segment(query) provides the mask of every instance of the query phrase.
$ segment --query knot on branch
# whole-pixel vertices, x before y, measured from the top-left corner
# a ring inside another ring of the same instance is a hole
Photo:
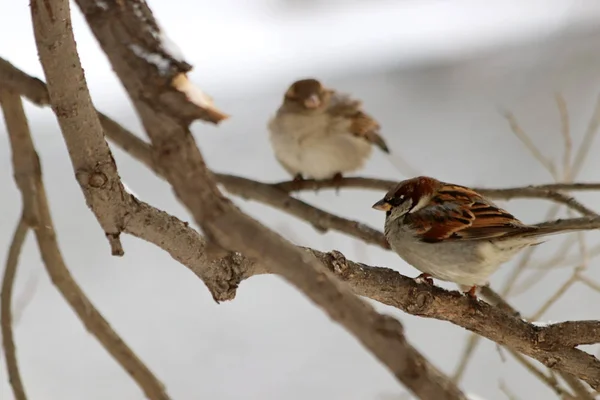
[[[410,313],[416,315],[420,315],[427,314],[427,309],[432,305],[434,298],[429,285],[425,284],[415,284],[415,287],[410,288],[410,295],[405,305],[405,309]]]
[[[240,252],[230,252],[226,255],[218,260],[211,261],[214,273],[212,278],[204,280],[213,298],[218,304],[223,301],[229,301],[235,298],[239,285],[245,277],[245,270],[244,266],[247,261]]]
[[[89,186],[96,188],[101,188],[105,186],[108,181],[108,178],[104,173],[100,172],[95,172],[88,176],[88,182]]]
[[[107,162],[107,163],[97,165],[91,170],[84,168],[78,169],[75,174],[77,180],[82,187],[90,189],[112,189],[112,187],[109,176],[112,176],[116,171],[113,164]],[[101,190],[97,193],[99,194],[105,191]]]
[[[335,274],[339,276],[343,279],[346,279],[349,269],[347,260],[344,255],[340,252],[336,250],[332,250],[332,251],[328,253],[328,261],[332,267],[331,269]]]

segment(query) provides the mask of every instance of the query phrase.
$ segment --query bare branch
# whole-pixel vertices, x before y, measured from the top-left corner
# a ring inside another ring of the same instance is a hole
[[[17,270],[20,253],[27,234],[29,229],[28,225],[23,214],[20,219],[14,234],[9,250],[2,282],[2,288],[0,296],[1,322],[2,339],[9,380],[16,400],[26,400],[27,398],[23,384],[20,376],[13,335],[12,322],[13,324],[12,311],[12,298],[13,288]],[[0,88],[0,103],[2,100],[2,94],[3,90]]]
[[[358,222],[346,219],[321,210],[302,201],[291,197],[286,193],[268,184],[226,174],[216,174],[217,180],[231,193],[250,200],[259,201],[305,220],[319,231],[335,230],[387,249],[389,245],[381,232]],[[153,160],[150,145],[140,138],[104,114],[98,113],[100,121],[107,137],[120,147],[149,168],[158,175],[164,177],[162,170]],[[25,74],[4,60],[0,65],[0,83],[6,77],[19,76],[28,78],[11,81],[11,86],[17,88],[26,88],[37,87],[38,80]],[[42,93],[32,93],[38,97],[43,98]],[[45,93],[45,86],[41,86],[40,91]],[[23,90],[22,94],[28,93],[28,90]]]
[[[549,308],[564,295],[567,290],[577,281],[577,272],[574,272],[568,280],[563,283],[555,293],[554,292],[531,317],[530,320],[537,320],[542,317]]]
[[[583,383],[577,378],[567,373],[561,373],[560,375],[562,378],[573,391],[576,395],[576,400],[595,400],[595,395],[591,394],[589,390],[584,383]]]
[[[583,141],[580,145],[571,170],[572,178],[578,174],[582,168],[592,146],[591,145],[598,132],[598,128],[600,125],[600,96],[598,96],[594,109],[586,130]]]
[[[515,135],[525,146],[530,152],[535,159],[539,161],[542,166],[551,174],[555,181],[559,179],[556,169],[556,167],[552,161],[543,156],[539,149],[535,145],[528,134],[524,130],[520,125],[517,120],[513,113],[507,111],[503,114],[507,120],[512,131]]]
[[[30,208],[24,211],[25,219],[35,232],[38,245],[45,267],[53,282],[90,333],[94,335],[119,364],[127,371],[150,399],[163,400],[169,399],[162,385],[151,372],[116,333],[89,300],[74,280],[66,266],[58,245],[42,179],[41,166],[30,135],[25,114],[19,96],[4,92],[2,103],[12,149],[15,179],[22,194],[25,206]]]
[[[510,354],[525,368],[554,391],[558,395],[560,399],[565,400],[575,400],[573,396],[565,391],[560,385],[553,375],[546,375],[541,371],[532,363],[528,359],[522,355],[511,350],[509,350]]]
[[[388,243],[383,233],[364,224],[339,217],[312,206],[290,196],[286,193],[270,185],[240,177],[222,174],[216,174],[217,178],[224,186],[226,190],[232,194],[266,204],[311,223],[316,230],[323,232],[332,229],[360,239],[367,243],[374,244],[386,249],[390,248]]]
[[[560,332],[561,328],[576,331],[585,343],[598,339],[595,322],[583,320],[581,328],[574,322],[569,322],[564,325],[538,327],[521,320],[512,311],[508,313],[482,302],[473,303],[459,293],[419,284],[391,269],[372,267],[346,260],[337,253],[323,253],[312,250],[305,250],[315,255],[326,267],[348,283],[356,293],[402,310],[411,314],[448,321],[477,333],[489,339],[530,356],[559,370],[572,362],[571,357],[575,357],[575,364],[566,367],[577,375],[578,365],[597,365],[597,360],[583,352],[573,349],[573,339],[563,343],[565,336]],[[213,291],[213,295],[221,293],[223,300],[227,299],[225,294],[234,295],[238,284],[244,279],[257,274],[271,273],[268,267],[239,255],[228,256],[220,260],[211,262],[207,260],[204,251],[206,243],[202,237],[185,223],[140,201],[137,211],[132,210],[132,217],[126,231],[162,246],[176,259],[188,266],[193,259],[192,270],[200,276],[211,277],[206,282]],[[553,352],[544,350],[565,347],[569,359],[558,362]],[[595,378],[600,385],[600,375]],[[219,278],[225,284],[219,286]],[[161,243],[167,237],[167,244]]]
[[[546,325],[547,331],[546,333],[555,338],[565,338],[564,334],[576,334],[574,330],[582,329],[586,332],[577,332],[582,334],[581,343],[568,342],[568,339],[560,339],[564,345],[574,347],[584,342],[588,338],[590,342],[600,338],[598,334],[598,328],[600,325],[600,321],[566,321],[568,322]],[[577,399],[584,400],[593,400],[593,397],[583,383],[576,377],[569,373],[561,370],[559,373],[563,379],[573,390],[577,395]],[[514,315],[520,314],[500,295],[495,292],[488,286],[481,289],[488,297],[493,298],[495,303],[501,308]],[[542,380],[546,381],[553,387],[558,384],[552,374],[552,370],[550,370],[550,376]],[[571,398],[567,393],[562,397]],[[511,350],[512,355],[516,354]]]
[[[504,380],[500,380],[499,383],[499,388],[506,396],[508,400],[520,400],[512,391],[508,386]]]
[[[471,357],[472,357],[479,341],[482,337],[472,332],[467,340],[467,342],[464,349],[452,378],[455,383],[459,383],[461,380],[465,372]]]
[[[296,189],[307,190],[314,190],[328,188],[335,188],[338,183],[328,180],[321,181],[307,180],[300,182],[285,182],[272,185],[225,174],[215,174],[216,178],[222,183],[229,192],[244,198],[262,202],[306,220],[319,230],[333,229],[389,249],[387,242],[381,233],[365,225],[327,213],[296,199],[285,196],[269,187],[273,186],[286,192]],[[501,189],[477,188],[481,193],[493,198],[507,200],[515,198],[536,198],[549,199],[573,208],[585,215],[598,216],[595,212],[586,208],[573,199],[557,191],[565,191],[600,190],[600,184],[592,183],[576,183],[574,184],[553,184]],[[150,146],[143,140],[103,114],[98,113],[107,137],[159,175],[164,177],[162,170],[153,160]],[[43,98],[44,87],[37,85],[40,81],[23,73],[4,60],[0,65],[0,83],[4,77],[20,76],[19,80],[5,82],[20,91],[23,95],[29,94],[33,98]],[[341,187],[387,190],[397,182],[394,181],[366,178],[342,178]],[[40,94],[30,88],[39,87]]]
[[[346,327],[412,391],[423,399],[465,399],[464,395],[410,345],[406,341],[400,323],[392,318],[378,314],[371,306],[352,294],[350,290],[324,269],[320,263],[308,254],[298,249],[241,212],[219,192],[213,174],[209,172],[189,130],[189,123],[200,116],[201,106],[188,93],[198,91],[189,83],[185,91],[188,96],[174,95],[172,87],[182,90],[180,85],[174,83],[185,63],[169,54],[157,52],[165,46],[160,40],[163,34],[144,1],[132,1],[118,4],[107,1],[101,8],[92,0],[80,0],[78,3],[87,21],[128,93],[151,140],[156,160],[178,197],[191,213],[206,234],[211,248],[238,251],[264,262],[274,271],[299,288],[314,302],[326,311],[332,319]],[[162,55],[161,66],[149,63],[147,55]]]
[[[551,324],[544,328],[546,336],[554,338],[550,340],[559,340],[562,345],[572,347],[583,345],[600,343],[600,321],[592,320],[588,321],[568,321]]]
[[[76,177],[86,199],[87,204],[94,213],[106,235],[113,255],[122,256],[124,252],[119,238],[125,218],[125,199],[127,195],[121,183],[115,162],[104,138],[104,134],[89,94],[77,52],[71,28],[69,5],[67,0],[31,0],[31,11],[37,48],[48,85],[49,98],[65,139]]]
[[[600,190],[600,184],[593,183],[593,184],[555,184],[508,188],[473,188],[477,191],[484,195],[494,199],[503,200],[509,200],[517,198],[542,199],[547,199],[566,206],[586,216],[598,216],[598,214],[583,205],[573,198],[558,191],[573,190]],[[398,182],[392,181],[368,178],[352,177],[347,177],[337,181],[329,180],[315,181],[317,180],[289,181],[273,184],[277,187],[287,192],[302,190],[316,190],[320,189],[341,187],[380,190],[388,190]]]
[[[0,57],[0,81],[4,87],[18,93],[32,102],[40,106],[49,105],[49,96],[47,90],[46,84],[42,81],[27,74],[14,66],[6,60]]]
[[[564,152],[562,170],[562,180],[567,182],[571,180],[571,167],[572,139],[570,131],[570,124],[569,115],[565,99],[560,93],[555,93],[555,99],[560,116],[561,126],[561,132],[564,142]]]
[[[169,215],[153,208],[145,203],[137,202],[134,209],[130,210],[131,219],[125,227],[126,231],[158,245],[168,251],[173,257],[189,267],[203,279],[217,300],[225,300],[233,298],[235,294],[235,290],[241,279],[237,272],[247,271],[254,263],[238,255],[232,255],[220,260],[214,261],[207,260],[204,253],[205,243],[201,237],[184,223]],[[140,139],[138,141],[132,140],[138,154],[145,158],[147,164],[156,171],[151,157],[145,157],[150,154],[147,150],[138,151],[148,145]],[[451,311],[452,315],[437,317],[456,323],[454,319],[455,312]],[[122,130],[124,141],[135,137],[127,131]],[[467,329],[474,330],[474,325],[464,321],[464,325]],[[483,326],[488,321],[485,315],[477,325]],[[472,312],[467,309],[458,309],[458,313],[468,313]],[[370,290],[377,292],[377,285],[373,284]],[[268,271],[258,269],[254,273],[264,273]],[[445,302],[444,298],[434,301]],[[352,180],[357,178],[347,178]]]

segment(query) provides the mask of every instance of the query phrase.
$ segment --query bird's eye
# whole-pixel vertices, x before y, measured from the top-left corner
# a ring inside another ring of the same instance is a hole
[[[404,201],[405,196],[403,195],[399,195],[401,196],[396,196],[389,199],[387,201],[391,206],[396,207],[402,204]]]

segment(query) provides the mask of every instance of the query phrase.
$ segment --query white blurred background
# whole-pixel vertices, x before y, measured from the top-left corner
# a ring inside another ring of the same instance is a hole
[[[149,1],[162,26],[195,68],[191,76],[231,118],[218,127],[195,123],[193,131],[212,169],[270,182],[288,178],[271,153],[265,125],[278,106],[288,83],[310,75],[364,100],[366,110],[379,120],[391,149],[421,172],[459,184],[498,187],[552,182],[552,178],[511,132],[500,110],[511,109],[543,153],[560,164],[563,146],[554,92],[561,92],[567,101],[575,146],[579,146],[600,89],[600,3],[595,0],[486,1],[298,0]],[[311,399],[380,400],[403,399],[404,388],[344,330],[334,324],[302,295],[277,277],[261,276],[242,283],[235,301],[216,305],[200,280],[156,247],[130,237],[124,237],[125,258],[112,258],[105,240],[78,187],[52,111],[27,105],[63,253],[77,281],[113,326],[165,384],[173,399]],[[15,293],[28,304],[19,314],[15,335],[23,381],[31,399],[143,399],[142,393],[81,324],[48,279],[31,236],[21,260]],[[553,398],[554,394],[488,340],[482,342],[461,383],[464,390],[487,400],[506,399],[498,384],[503,381],[520,399]],[[335,233],[320,235],[305,223],[261,205],[235,200],[242,208],[295,242],[328,251],[336,248],[353,260],[394,268],[411,277],[418,273],[395,255]],[[73,25],[83,65],[96,107],[143,136],[128,99],[74,4]],[[446,373],[453,374],[468,332],[446,322],[418,318],[378,305],[404,322],[409,340]],[[32,75],[44,78],[36,53],[27,2],[0,2],[0,55]],[[342,190],[339,196],[330,191],[300,193],[300,198],[330,211],[381,229],[384,217],[369,207],[382,194],[372,191]],[[114,149],[121,176],[139,197],[189,221],[167,185],[124,153]],[[20,196],[13,181],[5,128],[2,123],[1,167],[0,260],[4,259],[20,211]],[[544,320],[597,319],[600,294],[578,284],[544,315]],[[509,300],[525,315],[533,313],[571,275],[572,268],[556,269],[528,291]],[[523,200],[502,204],[526,222],[542,221],[550,203]],[[401,180],[405,177],[378,151],[361,175]],[[594,142],[578,181],[600,181],[599,144]],[[557,238],[540,247],[534,260],[550,257],[563,239]],[[3,362],[0,368],[0,399],[12,399]],[[501,287],[513,265],[507,265],[492,278],[492,287]],[[588,194],[577,197],[598,211],[600,196]],[[600,280],[600,272],[592,260],[587,275]],[[590,235],[586,237],[590,248],[598,237]]]

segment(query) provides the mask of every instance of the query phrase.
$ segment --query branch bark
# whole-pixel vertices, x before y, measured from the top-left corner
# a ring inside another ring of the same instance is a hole
[[[2,282],[2,289],[0,295],[0,308],[2,339],[9,381],[11,386],[16,400],[26,400],[27,396],[20,375],[13,335],[12,306],[12,296],[19,258],[23,244],[25,241],[29,228],[24,215],[22,215],[15,230],[9,250]],[[0,104],[2,101],[3,90],[0,89]]]
[[[37,49],[48,85],[49,99],[60,126],[69,152],[76,178],[81,188],[89,207],[95,215],[106,235],[113,255],[122,256],[124,252],[119,238],[124,224],[127,195],[120,180],[115,162],[104,138],[104,134],[89,94],[77,52],[72,31],[68,1],[31,0],[31,12]]]
[[[600,321],[568,321],[560,323],[552,324],[543,328],[546,332],[542,335],[555,341],[560,341],[563,346],[570,347],[574,347],[581,344],[589,344],[598,343],[600,339],[600,333],[598,329]],[[564,371],[560,371],[559,374],[576,395],[576,400],[594,400],[594,397],[580,380],[576,376]],[[494,300],[494,304],[513,315],[520,316],[520,313],[515,309],[498,293],[486,285],[481,292],[485,292],[486,296]],[[555,379],[551,382],[541,379],[549,383],[556,389],[558,384]],[[581,335],[576,339],[569,335]],[[516,354],[511,350],[514,356]]]
[[[90,333],[94,335],[117,362],[123,367],[142,389],[149,399],[168,400],[169,398],[160,382],[117,334],[89,300],[74,280],[66,266],[58,245],[42,179],[41,166],[31,138],[26,118],[20,98],[17,94],[2,92],[2,104],[12,149],[15,180],[23,196],[25,220],[34,231],[41,256],[47,271],[53,282]]]
[[[448,321],[515,349],[521,348],[523,353],[539,360],[551,360],[552,356],[537,339],[537,332],[543,336],[546,328],[550,331],[552,326],[541,328],[528,324],[511,314],[503,317],[497,309],[476,307],[463,299],[456,293],[437,288],[431,289],[417,285],[412,279],[385,268],[367,267],[362,264],[349,263],[355,267],[345,271],[343,276],[352,289],[360,294],[416,315]],[[251,276],[271,272],[263,265],[235,253],[216,260],[209,259],[205,251],[206,243],[204,238],[182,221],[145,203],[133,199],[128,210],[130,217],[125,227],[126,232],[153,243],[168,252],[175,259],[190,269],[203,280],[217,301],[233,300],[237,288],[242,280]],[[110,119],[112,127],[105,125],[107,136],[160,175],[161,171],[152,159],[148,144]],[[592,371],[597,370],[595,358],[575,349],[575,360],[564,359],[553,367],[557,370],[570,370],[582,378],[576,371],[584,371],[588,362],[592,364]],[[438,305],[423,312],[419,302],[421,298],[432,299],[431,304]],[[18,90],[32,82],[29,76],[26,81],[12,84]],[[516,320],[506,326],[502,325],[502,317]],[[5,75],[0,62],[0,82]],[[328,253],[316,253],[321,260]],[[415,297],[421,292],[415,292],[415,287],[426,293]],[[573,344],[559,344],[558,347],[569,347]],[[330,263],[326,267],[334,271],[334,265]],[[501,321],[488,326],[490,320]],[[246,197],[252,198],[252,193],[244,193]],[[589,340],[595,340],[592,333]],[[351,181],[358,178],[345,178]]]
[[[406,342],[400,323],[392,318],[378,314],[372,307],[357,297],[343,284],[337,280],[313,257],[301,251],[238,210],[218,189],[213,175],[208,169],[189,129],[189,124],[200,116],[203,106],[189,94],[198,92],[184,75],[189,69],[182,61],[168,52],[158,52],[166,48],[160,39],[163,35],[144,1],[132,1],[120,4],[109,2],[101,8],[92,0],[79,0],[78,3],[87,21],[128,93],[151,141],[155,159],[179,198],[202,228],[214,248],[242,252],[248,256],[263,260],[269,267],[301,290],[314,302],[326,311],[332,319],[346,327],[414,393],[422,399],[465,399],[464,395],[439,371]],[[162,57],[160,65],[147,63],[150,59],[154,60],[157,55]],[[179,88],[179,95],[173,93],[172,87]]]
[[[337,216],[326,212],[290,196],[289,193],[298,190],[317,190],[337,187],[338,181],[326,180],[322,181],[308,180],[297,182],[288,181],[274,184],[269,184],[227,174],[213,174],[229,193],[247,199],[261,202],[291,214],[308,222],[319,231],[335,230],[389,250],[389,245],[381,232],[364,224]],[[578,209],[582,214],[593,218],[599,215],[595,212],[583,207],[574,199],[558,191],[583,191],[600,190],[600,183],[579,183],[567,184],[559,183],[510,188],[475,188],[479,192],[495,199],[533,198],[546,199]],[[164,179],[164,171],[155,161],[148,143],[104,114],[97,112],[107,138]],[[47,99],[45,87],[41,81],[24,73],[8,62],[0,58],[0,81],[37,104],[48,105],[43,99]],[[348,177],[341,180],[342,187],[378,190],[387,190],[396,183],[395,181],[356,177]],[[577,221],[565,220],[561,222],[566,229],[573,222],[588,224],[593,228],[598,227],[593,220],[584,218]]]

